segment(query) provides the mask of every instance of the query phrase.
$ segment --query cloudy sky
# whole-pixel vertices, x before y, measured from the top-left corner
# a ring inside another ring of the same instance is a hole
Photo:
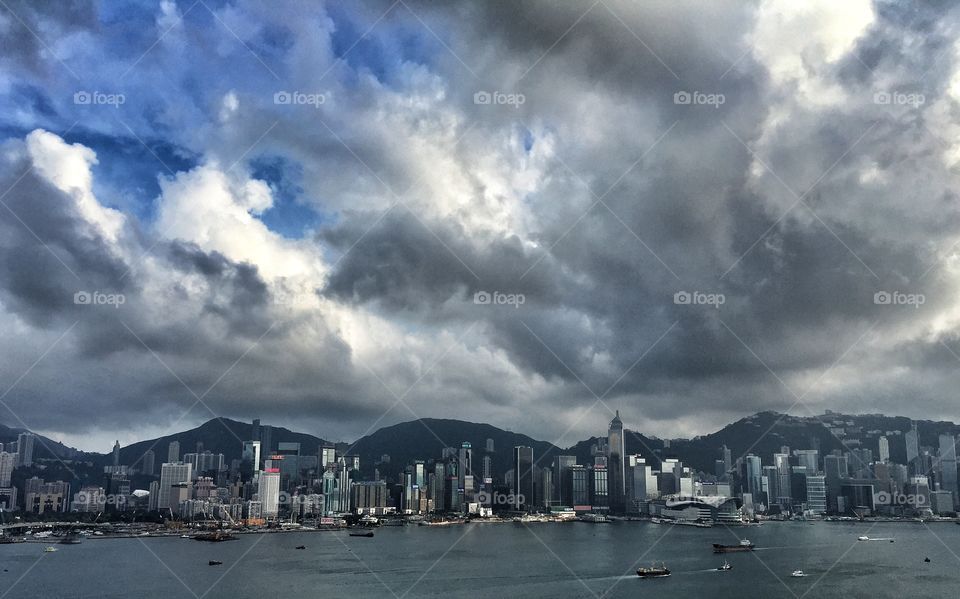
[[[0,422],[41,431],[80,447],[107,451],[115,437],[125,442],[187,428],[216,414],[283,425],[331,439],[352,440],[374,428],[422,416],[479,420],[566,445],[602,430],[618,408],[628,427],[664,437],[698,435],[758,410],[881,412],[958,420],[956,391],[960,385],[960,207],[956,193],[960,160],[960,12],[941,3],[850,0],[842,2],[432,2],[407,0],[348,3],[179,0],[116,2],[2,0],[0,21]]]

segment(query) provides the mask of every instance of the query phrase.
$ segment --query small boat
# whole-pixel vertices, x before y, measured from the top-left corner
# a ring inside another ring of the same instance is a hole
[[[755,546],[747,539],[743,539],[736,545],[713,544],[713,549],[714,553],[738,552],[747,551],[752,551]]]
[[[716,569],[718,571],[727,571],[732,570],[732,565],[728,562],[725,560],[724,564]]]
[[[637,570],[637,575],[642,578],[653,578],[668,577],[671,575],[671,571],[662,563],[659,567],[653,565],[649,568],[644,568],[642,567]]]
[[[209,560],[208,565],[213,566],[218,565],[222,565],[223,562],[218,560]]]
[[[863,535],[858,537],[858,541],[868,541],[872,540],[868,537],[870,536]]]
[[[351,532],[350,531],[349,536],[354,537],[364,537],[369,538],[374,537],[374,533],[371,531],[367,531],[365,532]]]
[[[58,551],[57,548],[50,546],[49,546],[44,549],[45,554],[46,553],[50,553]]]
[[[929,557],[925,557],[924,560],[925,564],[926,563],[932,562],[931,561]]]
[[[300,550],[302,550],[306,549],[305,545],[298,545],[300,546],[296,546],[295,549]]]
[[[798,569],[799,570],[796,570],[791,573],[791,577],[805,577],[806,575],[803,571]]]
[[[180,538],[185,539],[190,539],[191,537],[191,536],[187,534],[184,534],[180,535]]]

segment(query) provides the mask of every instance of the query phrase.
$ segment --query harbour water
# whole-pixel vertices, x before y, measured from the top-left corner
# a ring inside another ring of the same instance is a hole
[[[0,598],[64,597],[171,598],[180,597],[443,597],[447,598],[506,597],[542,598],[699,596],[704,597],[953,597],[960,587],[960,525],[937,523],[767,523],[762,526],[703,529],[634,522],[605,524],[474,524],[443,527],[393,527],[377,529],[375,538],[349,537],[345,531],[244,535],[232,542],[206,543],[174,537],[155,538],[93,539],[46,554],[41,543],[0,544]],[[635,575],[636,567],[663,561],[674,572],[670,578],[642,580]],[[711,543],[732,544],[745,537],[756,543],[755,552],[715,555]],[[863,534],[875,538],[894,538],[896,542],[856,540]],[[715,571],[726,559],[734,568],[728,572]],[[804,578],[789,577],[798,568],[806,573]],[[223,561],[222,565],[208,566],[210,560]]]

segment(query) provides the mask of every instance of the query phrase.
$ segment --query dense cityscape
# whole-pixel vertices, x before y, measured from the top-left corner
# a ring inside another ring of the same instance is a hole
[[[589,463],[579,463],[575,455],[555,455],[546,462],[528,446],[500,448],[489,438],[481,448],[466,442],[407,464],[394,464],[386,453],[375,462],[372,477],[361,477],[360,459],[347,444],[329,444],[311,455],[302,452],[300,443],[273,437],[274,428],[253,420],[239,458],[227,462],[223,454],[170,442],[159,458],[151,448],[130,464],[123,464],[118,441],[98,481],[51,481],[34,475],[11,484],[15,471],[33,468],[37,436],[23,431],[16,441],[0,447],[0,500],[7,536],[24,530],[12,522],[90,518],[123,521],[123,515],[141,513],[140,521],[232,529],[325,528],[411,521],[438,525],[469,521],[585,521],[594,523],[631,518],[707,527],[715,523],[744,524],[770,519],[955,519],[957,500],[956,436],[941,433],[938,447],[921,446],[915,423],[908,431],[864,431],[837,417],[822,424],[849,449],[822,452],[815,437],[812,447],[783,447],[767,462],[752,453],[735,457],[727,446],[717,447],[714,472],[696,471],[669,453],[669,443],[649,453],[627,454],[624,425],[617,412],[605,436],[595,438]],[[495,472],[492,456],[498,451],[510,451],[510,470]],[[908,463],[891,462],[891,444],[900,444]],[[131,480],[150,481],[145,489],[134,488]]]

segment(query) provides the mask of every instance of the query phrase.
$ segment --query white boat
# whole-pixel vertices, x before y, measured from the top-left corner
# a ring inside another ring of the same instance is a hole
[[[728,562],[725,560],[724,564],[716,569],[719,571],[728,571],[732,569],[732,565]]]
[[[858,541],[867,541],[871,540],[868,536],[864,535],[858,537]]]
[[[799,570],[796,570],[791,573],[791,577],[805,577],[806,575],[803,571],[798,569]]]
[[[49,546],[44,549],[45,554],[46,553],[50,553],[58,551],[57,548],[50,546]]]

